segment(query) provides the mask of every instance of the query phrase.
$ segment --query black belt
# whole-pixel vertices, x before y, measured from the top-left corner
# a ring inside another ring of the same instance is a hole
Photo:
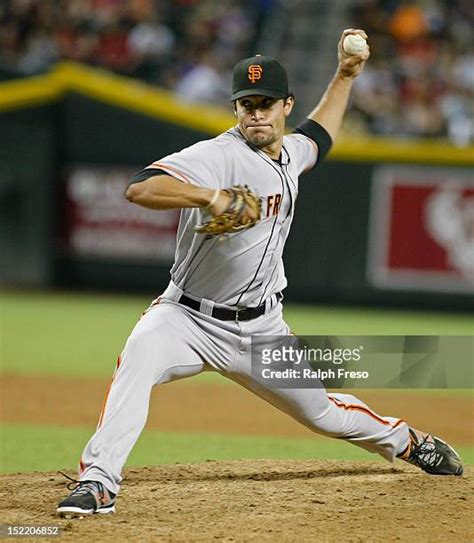
[[[257,307],[249,308],[244,308],[237,310],[233,310],[216,307],[213,308],[211,316],[220,320],[227,321],[246,321],[254,319],[264,314],[266,307],[265,303]],[[179,303],[187,306],[197,311],[200,311],[201,303],[199,300],[195,300],[183,294],[177,301]],[[279,292],[276,295],[278,302],[283,298],[283,293]]]

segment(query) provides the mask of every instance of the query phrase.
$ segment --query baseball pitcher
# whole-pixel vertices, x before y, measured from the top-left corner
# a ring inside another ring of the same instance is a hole
[[[460,458],[451,447],[436,437],[413,429],[404,420],[377,414],[353,395],[326,392],[323,386],[302,389],[288,388],[270,388],[252,378],[250,359],[251,344],[261,336],[284,336],[291,333],[282,316],[282,292],[287,284],[282,258],[284,246],[290,230],[299,189],[299,176],[323,160],[339,130],[354,80],[364,68],[369,52],[365,31],[350,29],[343,32],[338,47],[338,67],[320,102],[292,134],[285,135],[285,124],[294,104],[285,69],[276,59],[259,55],[242,60],[234,67],[231,100],[237,123],[235,127],[212,139],[200,142],[156,161],[134,176],[125,196],[131,203],[157,210],[181,208],[175,258],[168,287],[149,307],[130,335],[118,360],[113,379],[107,392],[97,429],[83,451],[79,467],[79,475],[70,495],[59,504],[57,511],[61,516],[79,516],[114,512],[116,496],[120,489],[122,469],[146,422],[152,387],[211,369],[240,384],[314,431],[332,437],[343,439],[392,461],[401,458],[432,474],[461,475],[463,470]],[[359,46],[355,53],[343,47],[346,36],[358,36],[350,41]]]

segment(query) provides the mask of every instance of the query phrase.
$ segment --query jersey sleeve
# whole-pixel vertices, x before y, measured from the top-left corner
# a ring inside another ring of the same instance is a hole
[[[183,182],[192,184],[208,188],[218,188],[223,177],[223,172],[224,166],[220,150],[217,145],[213,145],[212,140],[197,143],[189,147],[158,160],[149,165],[145,170],[150,169],[159,169],[171,176]]]
[[[293,144],[294,151],[294,155],[296,158],[298,174],[300,174],[311,169],[316,164],[318,157],[318,148],[315,142],[303,134],[294,133],[288,136]]]

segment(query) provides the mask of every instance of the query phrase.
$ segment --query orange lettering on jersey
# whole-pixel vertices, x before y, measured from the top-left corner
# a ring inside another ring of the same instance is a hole
[[[282,199],[282,195],[280,194],[274,194],[276,195],[271,195],[267,196],[267,217],[274,216],[278,214],[279,212]]]
[[[261,79],[263,71],[263,70],[262,66],[258,65],[250,65],[248,69],[248,79],[253,83]]]

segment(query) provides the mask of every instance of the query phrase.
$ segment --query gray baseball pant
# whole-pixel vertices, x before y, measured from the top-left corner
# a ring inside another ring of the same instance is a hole
[[[324,388],[286,389],[266,388],[251,377],[250,353],[251,337],[257,335],[288,335],[289,329],[282,316],[282,305],[275,300],[270,302],[265,314],[253,320],[242,322],[222,321],[184,306],[170,299],[163,299],[150,307],[136,325],[126,343],[105,398],[97,429],[85,448],[79,466],[79,479],[101,481],[113,494],[120,490],[122,469],[147,420],[151,391],[154,386],[197,374],[206,370],[216,371],[240,384],[314,431],[328,436],[344,439],[391,461],[407,447],[409,440],[408,425],[400,419],[379,416],[354,396],[346,394],[328,394]]]

